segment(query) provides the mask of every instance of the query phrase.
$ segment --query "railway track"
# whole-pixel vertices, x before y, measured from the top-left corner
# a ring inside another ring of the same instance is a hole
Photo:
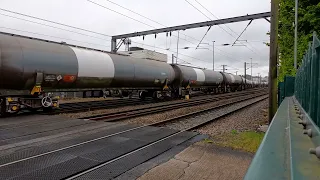
[[[251,105],[259,102],[268,98],[268,95],[261,94],[259,95],[254,95],[250,97],[240,98],[231,102],[225,102],[220,104],[216,106],[190,113],[184,115],[178,116],[171,118],[152,124],[152,126],[163,126],[168,127],[172,129],[183,130],[191,130],[195,129],[215,120],[230,114],[247,107]]]
[[[243,96],[251,94],[260,94],[262,90],[252,90],[250,91],[233,93],[229,94],[225,94],[217,96],[205,97],[206,98],[193,99],[189,101],[178,102],[174,102],[170,104],[164,105],[166,106],[160,105],[155,105],[151,107],[138,108],[114,113],[109,113],[91,116],[83,117],[80,119],[94,120],[115,121],[141,116],[146,115],[163,112],[171,110],[176,109],[193,106],[209,103],[216,101],[233,98],[241,96]]]
[[[142,101],[141,99],[137,98],[134,98],[130,99],[122,99],[112,100],[94,101],[86,102],[70,103],[66,103],[60,104],[60,108],[52,112],[49,113],[51,114],[70,113],[72,113],[95,110],[102,109],[107,109],[121,107],[135,105],[141,105],[160,102],[150,98],[146,99]]]
[[[235,103],[238,103],[246,101],[249,99],[251,99],[252,101],[246,103],[232,110],[227,111],[212,118],[212,117],[192,125],[181,129],[177,132],[161,139],[152,143],[135,150],[121,156],[112,160],[106,162],[94,167],[80,173],[74,175],[67,178],[65,178],[69,180],[74,179],[83,179],[95,177],[98,174],[100,174],[108,170],[109,166],[114,163],[118,161],[120,161],[124,159],[129,159],[129,156],[134,156],[140,152],[157,145],[165,143],[167,139],[173,138],[180,135],[185,132],[193,130],[202,126],[217,119],[232,113],[239,110],[256,103],[261,101],[267,98],[267,94],[262,96],[253,96],[251,98],[247,98],[240,99]],[[147,125],[150,126],[161,126],[171,122],[180,120],[184,121],[186,120],[181,118],[186,118],[191,117],[198,114],[206,112],[218,107],[212,107],[214,108],[209,108],[201,111],[195,112],[178,117],[167,119],[163,121]],[[222,104],[222,105],[219,106],[220,109],[228,104]],[[253,97],[257,97],[253,100],[252,99]]]
[[[123,170],[129,169],[150,159],[181,143],[182,143],[196,135],[196,133],[188,132],[204,125],[219,118],[267,98],[267,96],[262,93],[244,96],[235,100],[212,107],[205,110],[194,112],[181,116],[154,123],[129,128],[102,136],[102,132],[94,137],[88,138],[78,137],[74,139],[72,144],[65,143],[61,143],[60,146],[49,145],[40,149],[29,149],[26,153],[25,151],[17,152],[13,155],[2,156],[0,163],[0,171],[5,173],[0,173],[0,179],[5,179],[13,176],[17,173],[22,175],[16,179],[26,179],[32,177],[46,177],[49,179],[83,179],[98,178],[106,179],[115,177],[121,174]],[[101,152],[102,155],[94,153],[94,156],[99,156],[98,160],[87,162],[84,160],[93,159],[93,154],[90,158],[77,162],[74,161],[70,162],[67,161],[58,166],[47,167],[32,174],[24,175],[27,172],[43,166],[36,162],[54,162],[61,158],[70,158],[68,154],[81,157],[83,153],[87,153],[95,149],[104,146],[108,146],[107,150],[113,150],[112,143],[123,140],[115,138],[116,136],[130,137],[134,134],[138,134],[146,128],[150,128],[150,126],[166,126],[173,122],[182,121],[195,116],[218,108],[222,108],[232,104],[244,102],[250,100],[237,107],[211,118],[201,118],[202,120],[179,129],[166,130],[161,128],[157,131],[150,131],[154,135],[151,140],[141,143],[137,142],[125,141],[114,154],[110,155],[108,151]],[[127,152],[121,151],[129,144],[133,146]],[[27,167],[22,173],[19,169],[19,167]],[[115,167],[120,167],[119,164],[127,164],[119,169]]]
[[[152,143],[135,150],[127,153],[121,156],[116,158],[84,171],[66,178],[67,180],[80,179],[85,179],[95,177],[100,173],[100,177],[104,177],[105,173],[110,167],[110,166],[118,161],[122,161],[129,160],[129,156],[134,156],[142,151],[146,151],[149,147],[150,150],[152,146],[157,146],[157,144],[160,148],[162,143],[163,145],[168,139],[173,138],[182,134],[185,132],[194,130],[222,117],[259,102],[268,98],[268,95],[259,94],[261,96],[253,96],[240,99],[233,103],[242,103],[241,105],[235,108],[230,109],[213,117],[207,116],[207,119],[202,118],[202,120],[196,123],[190,123],[186,126],[184,128],[180,128],[179,131]],[[225,103],[218,106],[199,111],[191,113],[181,116],[168,119],[158,122],[147,125],[150,126],[162,126],[179,120],[185,122],[187,118],[195,120],[195,115],[210,111],[217,108],[221,108],[226,106],[231,103]],[[244,104],[245,101],[249,101]]]
[[[145,100],[141,100],[141,99],[137,97],[133,97],[135,98],[127,99],[108,100],[98,101],[82,102],[72,103],[61,103],[59,109],[49,113],[50,114],[71,113],[81,112],[102,109],[108,109],[121,107],[137,105],[142,105],[154,103],[159,103],[169,101],[174,101],[174,99],[169,99],[157,100],[150,98],[146,98]],[[191,95],[193,96],[191,97],[200,97],[212,96],[207,94],[201,93],[195,93]],[[218,94],[217,94],[213,96],[220,95]]]

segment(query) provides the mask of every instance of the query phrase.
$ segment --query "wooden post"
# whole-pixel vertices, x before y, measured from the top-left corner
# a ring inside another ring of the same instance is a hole
[[[270,38],[270,49],[269,70],[269,85],[268,87],[269,91],[269,122],[271,122],[277,110],[277,68],[278,62],[278,28],[279,0],[271,0],[271,17]]]

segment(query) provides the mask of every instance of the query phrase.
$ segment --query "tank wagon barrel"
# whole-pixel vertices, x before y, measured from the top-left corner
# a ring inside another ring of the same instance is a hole
[[[179,97],[189,95],[191,91],[220,92],[243,90],[251,82],[247,80],[247,84],[244,84],[243,78],[235,75],[207,70],[172,64],[154,60],[130,57],[130,55],[122,55],[110,53],[63,44],[48,42],[42,40],[19,36],[13,36],[6,34],[0,33],[0,114],[19,112],[20,109],[30,109],[32,110],[42,108],[49,110],[59,106],[58,99],[50,96],[50,92],[82,91],[84,97],[89,96],[103,96],[106,91],[117,91],[126,96],[129,96],[133,90],[139,91],[139,95],[142,99],[148,96],[156,98],[171,97]]]

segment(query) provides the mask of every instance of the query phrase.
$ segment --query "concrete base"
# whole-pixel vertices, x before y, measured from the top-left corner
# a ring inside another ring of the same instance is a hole
[[[156,179],[162,180],[164,179],[169,180],[186,179],[184,180],[211,179],[220,179],[218,180],[227,179],[243,179],[247,169],[253,157],[253,154],[244,152],[235,151],[229,148],[225,148],[216,146],[216,145],[203,142],[198,142],[178,154],[168,161],[150,170],[137,179],[142,180],[158,180]]]

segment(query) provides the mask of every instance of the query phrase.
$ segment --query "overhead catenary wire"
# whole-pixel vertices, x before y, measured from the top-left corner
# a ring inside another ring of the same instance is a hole
[[[17,31],[21,32],[25,32],[26,33],[38,35],[45,36],[53,38],[63,39],[77,42],[84,43],[88,44],[102,46],[109,47],[111,46],[108,46],[100,44],[93,43],[82,41],[80,41],[72,39],[66,38],[55,36],[45,34],[32,32],[24,30],[20,30],[12,28],[4,27],[2,27],[0,26],[1,29],[5,29]]]
[[[113,12],[121,15],[135,21],[145,25],[152,28],[156,28],[157,27],[148,24],[136,19],[131,17],[119,12],[105,6],[90,0],[85,0],[91,3],[101,7],[105,9],[109,10]],[[190,43],[194,43],[193,44],[195,43],[188,40],[184,39],[182,40],[186,41]],[[174,34],[173,36],[175,36]]]
[[[110,0],[105,0],[108,1],[110,3],[111,3],[126,10],[135,14],[146,19],[148,19],[148,20],[153,22],[157,24],[162,26],[167,27],[167,26],[159,22],[145,16],[132,10],[121,5]],[[187,37],[188,37],[197,41],[199,41],[199,40],[191,36],[187,35],[183,33],[181,34],[183,34]]]
[[[200,41],[196,48],[197,49],[198,48],[205,37],[210,30],[212,26],[210,26],[207,30],[203,37]]]
[[[214,17],[217,19],[221,19],[216,16],[204,6],[199,2],[196,0],[195,0],[198,4],[208,12]],[[225,24],[224,24],[228,29],[237,35],[237,33],[230,28],[230,27]],[[221,27],[225,32],[229,34],[229,32],[228,32],[223,28]],[[219,25],[218,25],[219,27],[221,26]]]
[[[53,21],[49,20],[45,20],[45,19],[32,16],[20,13],[7,10],[0,8],[0,10],[4,10],[4,11],[16,14],[23,16],[24,16],[36,19],[45,21],[56,24],[63,25],[63,23],[57,23]],[[68,30],[56,27],[50,25],[46,25],[41,23],[39,23],[32,21],[20,18],[16,18],[16,19],[25,20],[25,21],[35,23],[40,25],[44,25],[52,28],[56,28],[67,31],[71,32]],[[66,25],[69,27],[71,27],[77,29],[82,30],[82,29],[88,32],[91,32],[96,34],[100,34],[100,33],[89,30],[85,30],[85,29],[72,26]],[[190,56],[182,54],[181,55],[195,59],[200,61],[207,62],[200,59]],[[154,47],[159,49],[159,48],[159,47],[152,46],[145,44],[144,44],[145,46]],[[76,33],[78,34],[84,35],[86,34],[81,33]],[[6,16],[10,17],[15,18],[15,17],[7,15]],[[143,44],[141,43],[137,43],[139,42],[131,41],[139,44]],[[38,35],[45,35],[43,34],[39,34],[38,32]],[[77,32],[74,31],[70,31],[75,33]],[[105,36],[112,37],[108,35],[107,35]],[[56,38],[60,38],[60,37],[54,37]],[[22,32],[22,30],[17,30],[20,31]],[[62,39],[67,39],[65,38],[61,38]],[[46,35],[44,36],[48,36],[50,35]],[[79,41],[77,42],[81,42],[83,41]],[[100,44],[96,44],[94,45],[98,45]],[[166,49],[164,49],[164,50],[168,50]],[[31,33],[33,32],[28,32]],[[32,33],[35,34],[37,33]],[[91,37],[93,36],[88,36]],[[68,39],[71,40],[73,39]],[[83,42],[86,43],[88,42]],[[164,48],[160,48],[161,49],[162,49]],[[96,36],[95,38],[97,38]],[[91,44],[93,44],[92,42]],[[171,52],[173,52],[172,50]]]
[[[110,10],[111,10],[111,11],[124,16],[136,21],[153,28],[157,28],[155,27],[150,25],[133,18],[123,14],[124,13],[121,13],[117,11],[111,9],[98,3],[94,2],[91,0],[87,0],[87,1],[99,6],[105,9]],[[106,0],[109,2],[127,10],[147,19],[158,24],[166,27],[166,26],[153,20],[131,10],[120,5],[109,0]],[[192,42],[185,39],[182,40],[184,40],[191,43],[192,44],[196,45],[196,44]],[[170,40],[170,48],[171,46],[171,38]],[[178,36],[172,35],[176,37]],[[200,40],[195,39],[198,41]],[[154,47],[153,45],[152,47]],[[219,48],[218,50],[220,50]]]
[[[187,55],[180,53],[178,54],[180,55],[191,58],[192,59],[193,59],[207,63],[211,63],[209,61],[205,61],[201,59]],[[168,50],[164,48],[158,47],[156,46],[155,48],[168,51],[175,53],[177,52],[169,50]],[[145,44],[145,46],[153,47],[155,46],[151,45]],[[143,44],[135,41],[131,41],[137,44]]]
[[[196,7],[191,3],[187,0],[185,0],[185,1],[199,12],[209,19],[212,20],[210,17],[205,14],[199,9]],[[220,19],[214,15],[206,8],[200,3],[196,0],[195,0],[198,4],[209,12],[217,19]],[[228,34],[232,36],[234,36],[222,27],[220,26],[222,25],[218,25],[218,27],[219,27]]]
[[[53,26],[46,24],[41,23],[29,20],[17,17],[12,16],[5,14],[0,13],[0,15],[16,19],[32,23],[44,26],[47,26],[48,27],[57,29],[70,32],[85,36],[93,38],[102,40],[107,41],[105,40],[109,41],[111,39],[106,39],[94,36],[93,36],[86,34],[75,31],[70,30],[54,26]]]
[[[45,34],[32,32],[23,30],[20,30],[12,28],[4,27],[0,27],[0,28],[12,30],[17,31],[33,34],[44,36],[55,38],[64,39],[68,40],[73,41],[84,43],[90,44],[94,45],[105,46],[105,45],[98,44],[86,42],[84,41],[80,41],[72,39],[59,37],[57,36],[53,36]],[[180,52],[180,55],[191,58],[192,59],[194,59],[199,61],[208,62],[188,55],[182,54]],[[161,49],[165,50],[165,49],[158,47],[156,47],[154,48]],[[151,45],[147,45],[145,46],[154,47]],[[143,43],[136,42],[134,43],[141,44]],[[186,62],[188,61],[184,60],[182,61]],[[188,62],[189,63],[193,65],[192,63]],[[56,43],[60,43],[62,42],[58,42]],[[111,46],[107,46],[105,47],[109,47]],[[178,58],[181,60],[183,59]]]
[[[53,21],[41,18],[29,15],[17,12],[11,11],[12,10],[8,10],[1,8],[0,9],[0,10],[11,13],[16,14],[23,16],[25,16],[31,18],[37,19],[43,21],[49,22],[55,24],[68,27],[71,28],[72,28],[88,32],[101,35],[103,36],[112,37],[112,36],[105,34],[89,30],[82,28],[77,27],[65,24]]]
[[[112,36],[105,34],[93,31],[86,29],[73,26],[64,24],[63,23],[55,22],[54,21],[41,18],[25,14],[8,10],[1,8],[0,9],[0,10],[11,13],[16,14],[27,17],[43,21],[59,25],[84,31],[92,33],[109,37],[113,37]],[[83,35],[90,37],[92,37],[100,39],[100,38],[88,35],[81,33],[80,33],[73,31],[68,30],[61,28],[55,27],[50,25],[46,25],[41,23],[36,22],[24,19],[11,16],[7,15],[6,16],[22,20],[29,22],[35,23],[41,25],[43,25],[49,27],[58,29],[75,33]],[[207,62],[194,57],[188,56],[181,54],[181,55],[195,59],[199,60],[200,61]],[[155,46],[151,46],[144,44],[142,44],[150,47],[154,47]],[[102,37],[101,40],[103,40]],[[230,58],[227,56],[226,56],[226,57]],[[158,46],[157,48],[159,49]],[[162,49],[164,48],[159,48]],[[174,51],[169,51],[172,52]],[[167,50],[166,48],[165,50]]]
[[[232,45],[233,47],[234,45],[238,40],[241,36],[246,30],[250,24],[251,24],[253,20],[250,20],[249,22],[242,32],[241,32]]]
[[[209,20],[213,20],[211,18],[206,15],[200,10],[193,5],[187,0],[184,0],[193,7],[199,12],[209,19]],[[223,28],[220,26],[218,26],[222,29],[231,36],[231,37],[236,38],[235,36],[228,32]],[[259,54],[248,47],[246,45],[245,47],[251,51],[259,56]],[[256,48],[253,47],[248,43],[250,46],[251,47],[254,49]],[[197,1],[198,4],[201,4],[202,7],[203,5]],[[244,45],[244,44],[240,42],[240,44]],[[219,18],[215,16],[218,20]],[[213,15],[212,12],[211,14]],[[209,11],[208,9],[207,11]],[[230,27],[229,29],[231,29]]]
[[[166,27],[165,25],[151,19],[143,15],[141,15],[141,14],[129,9],[114,2],[109,0],[105,0],[107,1],[118,6],[131,12],[140,16],[149,20],[162,26]],[[106,9],[110,10],[111,9],[100,4],[93,2],[95,4]],[[124,15],[125,17],[129,17],[128,16],[113,10],[112,11],[121,15]],[[143,23],[143,24],[153,28],[157,28],[155,27],[145,23]],[[142,22],[140,21],[130,17],[130,19],[137,21],[138,22]],[[182,39],[184,40],[191,43],[192,44],[196,44],[190,41],[185,40],[187,39]],[[190,37],[198,41],[200,40],[194,38],[190,36],[187,37]],[[171,46],[171,38],[170,40],[170,45],[169,50]],[[221,51],[223,50],[216,48],[220,51]],[[87,0],[87,1],[92,2],[91,0]],[[203,37],[201,41],[205,38]],[[229,58],[231,57],[225,56],[228,58]],[[224,56],[223,53],[222,56]],[[199,46],[198,44],[197,47]]]
[[[216,16],[204,6],[199,2],[196,0],[195,1],[208,12],[212,15],[217,19],[221,19]],[[239,36],[240,37],[237,32],[234,31],[226,24],[223,25],[225,26],[237,36]],[[252,48],[259,52],[259,51],[252,46],[249,42],[247,42],[250,46]],[[219,26],[221,28],[226,32],[232,36],[233,37],[235,36],[233,36],[229,33],[223,28]],[[249,47],[248,49],[251,51],[252,51]]]
[[[211,18],[209,17],[196,7],[187,0],[185,0],[186,2],[198,11],[209,19]]]

